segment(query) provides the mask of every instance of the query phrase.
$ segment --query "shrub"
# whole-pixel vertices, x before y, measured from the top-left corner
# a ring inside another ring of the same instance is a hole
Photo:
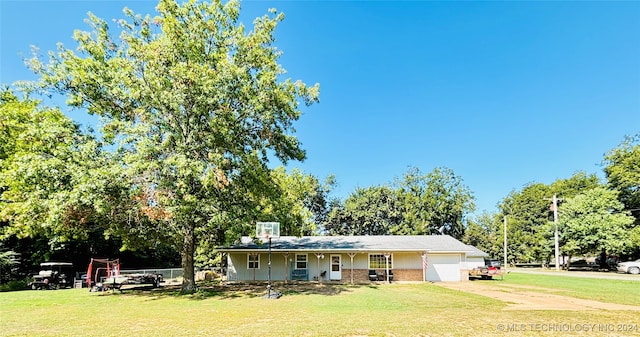
[[[25,279],[17,280],[12,280],[0,285],[0,292],[2,292],[24,290],[28,289],[28,285],[31,280],[30,278],[23,278]]]

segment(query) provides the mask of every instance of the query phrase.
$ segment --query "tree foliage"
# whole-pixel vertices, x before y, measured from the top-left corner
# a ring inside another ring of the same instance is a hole
[[[272,171],[272,178],[277,189],[277,196],[266,198],[261,215],[262,220],[277,219],[280,223],[280,229],[281,235],[294,235],[299,236],[316,234],[319,230],[318,225],[323,224],[327,211],[327,197],[333,183],[333,178],[329,177],[323,185],[316,177],[306,174],[298,169],[293,169],[289,174],[283,166]]]
[[[474,208],[474,200],[471,191],[463,185],[462,178],[456,175],[449,168],[437,168],[427,174],[422,174],[418,168],[412,168],[404,175],[403,180],[396,181],[395,186],[377,186],[365,188],[359,188],[346,199],[344,203],[333,204],[329,218],[327,227],[332,234],[352,235],[405,235],[448,234],[460,239],[464,233],[466,217]]]
[[[500,206],[503,211],[507,216],[508,257],[510,261],[519,262],[526,262],[541,261],[547,258],[551,252],[548,248],[547,240],[549,236],[549,228],[547,224],[549,220],[549,201],[544,200],[553,194],[550,187],[543,184],[538,183],[525,186],[521,192],[512,192]]]
[[[601,187],[596,187],[566,200],[560,209],[560,230],[562,234],[563,252],[570,256],[574,255],[595,254],[601,251],[617,253],[625,253],[637,248],[640,243],[632,241],[630,234],[633,220],[628,211],[623,211],[624,206],[618,199],[618,192]]]
[[[27,98],[19,99],[11,90],[3,90],[0,105],[0,180],[1,195],[0,204],[0,218],[7,223],[1,233],[4,238],[11,236],[30,237],[41,235],[48,238],[52,247],[69,240],[86,237],[87,227],[93,223],[93,214],[88,210],[94,202],[85,192],[90,188],[88,178],[85,174],[89,166],[99,164],[100,149],[98,143],[90,136],[81,133],[78,126],[59,110],[39,107],[39,102]]]
[[[425,175],[416,168],[410,168],[405,174],[403,180],[397,182],[399,199],[404,208],[402,221],[397,228],[394,228],[394,233],[416,235],[441,233],[451,235],[456,238],[461,238],[464,234],[464,224],[466,220],[466,215],[475,209],[474,198],[472,193],[468,187],[464,185],[463,179],[448,168],[436,168],[431,172]]]
[[[626,137],[622,143],[617,147],[609,151],[605,156],[605,165],[604,169],[609,185],[614,189],[620,191],[620,199],[624,204],[626,209],[632,210],[637,214],[636,218],[640,219],[640,133],[632,137]]]
[[[121,180],[112,156],[104,152],[94,137],[81,131],[78,126],[57,109],[43,107],[38,101],[27,98],[19,98],[10,90],[4,90],[1,95],[0,108],[0,187],[0,238],[8,249],[15,251],[20,258],[18,274],[28,274],[35,265],[50,259],[72,261],[78,269],[88,262],[87,255],[98,254],[117,255],[119,247],[109,242],[121,242],[119,237],[106,226],[119,216],[125,219],[129,212],[126,206],[126,183]],[[151,255],[161,252],[170,252],[166,244],[154,242],[152,251],[128,255],[139,260],[142,254]],[[147,236],[137,235],[139,241],[148,240]],[[130,265],[135,265],[135,261],[129,260]]]
[[[461,241],[467,244],[472,245],[494,257],[503,256],[504,238],[503,223],[498,214],[492,214],[485,211],[478,216],[468,220],[466,226],[465,233]]]
[[[502,215],[507,215],[508,258],[510,262],[519,263],[549,261],[554,252],[554,236],[555,226],[553,222],[553,213],[551,207],[551,198],[555,193],[560,198],[571,197],[595,187],[601,186],[596,175],[588,175],[583,172],[577,172],[570,178],[557,180],[549,185],[538,183],[528,184],[520,191],[513,191],[499,205]]]
[[[66,95],[70,105],[100,116],[103,122],[105,139],[117,144],[123,178],[130,183],[127,218],[114,221],[116,231],[134,241],[141,234],[161,233],[180,249],[184,274],[183,291],[194,290],[194,254],[202,236],[215,226],[223,228],[229,219],[245,219],[250,217],[240,205],[254,205],[272,184],[266,163],[271,155],[283,161],[304,159],[305,155],[293,133],[293,122],[300,117],[299,98],[307,105],[317,101],[318,86],[309,87],[300,81],[281,80],[284,70],[277,61],[281,53],[273,46],[275,27],[285,17],[271,9],[270,14],[256,19],[250,32],[239,21],[240,6],[238,1],[188,2],[181,5],[171,0],[161,0],[158,5],[158,17],[140,16],[125,8],[126,19],[118,21],[119,35],[113,35],[107,22],[89,13],[90,32],[76,31],[74,37],[78,44],[78,53],[61,46],[56,54],[51,52],[48,65],[35,57],[30,64],[41,77],[41,82],[45,87]]]
[[[359,188],[347,198],[343,204],[333,205],[326,228],[327,232],[332,235],[390,235],[399,224],[402,218],[402,206],[399,201],[396,191],[386,186],[375,186],[366,188]]]

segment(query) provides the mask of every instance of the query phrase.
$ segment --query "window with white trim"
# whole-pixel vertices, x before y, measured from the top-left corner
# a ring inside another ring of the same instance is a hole
[[[387,266],[386,262],[386,258],[384,254],[369,254],[369,269],[385,269]],[[392,258],[394,256],[391,254],[388,259],[389,266],[389,270],[393,268]]]
[[[307,254],[296,254],[296,258],[295,269],[307,269],[308,267],[308,259]]]
[[[260,269],[260,258],[259,260],[260,255],[255,253],[250,253],[248,254],[247,263],[247,269]]]

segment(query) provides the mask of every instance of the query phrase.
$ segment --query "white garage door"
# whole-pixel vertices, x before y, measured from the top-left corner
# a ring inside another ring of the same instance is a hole
[[[460,281],[461,272],[460,269],[461,256],[458,254],[428,254],[428,258],[427,281]]]

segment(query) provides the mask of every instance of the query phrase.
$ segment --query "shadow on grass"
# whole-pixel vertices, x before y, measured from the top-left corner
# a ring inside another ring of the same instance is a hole
[[[198,284],[198,290],[189,294],[185,294],[181,292],[180,285],[165,286],[160,288],[146,287],[139,287],[123,289],[122,292],[112,292],[113,295],[148,296],[152,300],[168,297],[175,297],[193,300],[216,299],[227,299],[258,298],[267,295],[267,283],[230,283],[208,282]],[[359,284],[355,285],[332,283],[294,282],[285,283],[283,282],[273,282],[271,290],[274,293],[280,293],[284,296],[296,296],[315,295],[334,296],[350,292],[359,288],[370,288],[377,289],[379,285],[373,284]]]

